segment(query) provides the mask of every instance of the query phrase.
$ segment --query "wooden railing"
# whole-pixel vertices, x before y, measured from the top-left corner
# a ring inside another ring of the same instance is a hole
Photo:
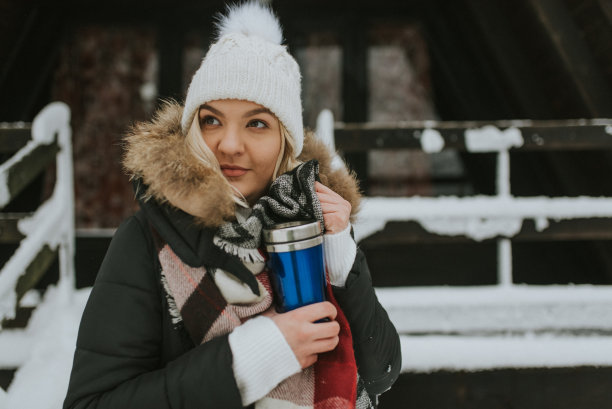
[[[317,132],[328,144],[343,153],[365,153],[372,149],[415,149],[429,154],[449,149],[467,153],[492,153],[496,155],[496,190],[495,195],[422,197],[365,197],[354,229],[357,241],[367,239],[372,246],[401,245],[409,246],[416,243],[464,243],[470,241],[497,240],[497,285],[378,288],[376,292],[402,336],[404,355],[404,371],[425,371],[441,369],[484,369],[498,367],[523,367],[597,365],[612,365],[612,285],[526,285],[513,283],[512,242],[547,240],[612,240],[612,197],[515,197],[510,190],[510,152],[521,151],[586,150],[612,151],[612,120],[461,122],[403,122],[391,124],[336,124],[328,111],[319,116]],[[410,265],[405,265],[406,274],[410,274]]]
[[[73,181],[70,118],[69,108],[64,103],[52,103],[42,110],[31,124],[0,124],[0,153],[12,155],[0,165],[0,208],[4,208],[55,161],[55,184],[51,196],[33,212],[0,212],[0,242],[18,244],[16,250],[5,262],[0,271],[0,321],[14,318],[19,301],[26,292],[33,288],[55,259],[59,256],[59,289],[69,298],[74,286],[74,214]]]

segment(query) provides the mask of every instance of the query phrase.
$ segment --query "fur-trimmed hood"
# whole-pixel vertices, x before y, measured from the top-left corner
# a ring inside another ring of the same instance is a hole
[[[206,166],[197,160],[188,148],[181,127],[182,106],[175,102],[171,101],[165,103],[150,122],[142,122],[135,125],[125,138],[123,164],[126,171],[132,179],[140,179],[148,187],[146,192],[139,192],[139,200],[148,200],[152,198],[161,203],[168,203],[195,217],[196,221],[203,226],[215,228],[235,218],[235,205],[232,189],[225,183],[220,169]],[[307,132],[305,136],[304,149],[298,159],[302,161],[317,159],[319,163],[319,175],[322,183],[336,192],[352,205],[352,218],[358,210],[361,197],[355,175],[345,169],[332,170],[331,163],[333,156],[326,146],[311,132]]]

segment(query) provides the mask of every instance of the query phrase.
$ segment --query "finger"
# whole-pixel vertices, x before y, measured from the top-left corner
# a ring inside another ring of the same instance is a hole
[[[337,195],[339,196],[335,191],[319,182],[315,182],[315,192],[319,193],[323,193],[333,195]]]
[[[341,203],[345,200],[344,199],[338,195],[332,195],[325,193],[317,193],[318,200],[322,203]]]
[[[323,301],[325,302],[321,302],[301,307],[290,312],[297,317],[310,322],[314,322],[320,320],[324,318],[328,318],[331,320],[336,319],[337,311],[334,305],[327,301]]]
[[[330,322],[325,322],[313,324],[316,332],[313,338],[315,340],[320,340],[327,339],[333,337],[338,336],[340,329],[340,324],[336,321],[328,321]]]
[[[312,343],[313,352],[315,350],[317,354],[327,352],[335,349],[339,342],[339,336],[335,336],[324,339],[318,340]]]
[[[335,203],[321,202],[321,206],[323,213],[339,213],[348,214],[349,209],[344,205],[340,203]]]
[[[317,181],[315,181],[315,191],[320,192],[328,190],[332,190],[328,188],[328,187]]]
[[[326,185],[319,184],[319,188],[315,187],[315,193],[318,194],[323,195],[336,196],[341,197],[338,193],[331,189],[325,186]]]

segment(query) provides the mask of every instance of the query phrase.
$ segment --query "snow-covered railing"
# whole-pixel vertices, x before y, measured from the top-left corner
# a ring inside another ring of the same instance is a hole
[[[612,238],[612,197],[515,197],[510,192],[510,151],[571,149],[612,150],[612,120],[549,121],[499,121],[494,125],[480,122],[406,122],[391,124],[334,124],[330,112],[324,111],[318,119],[317,132],[332,148],[337,144],[343,152],[365,152],[371,149],[417,149],[431,154],[447,149],[478,153],[496,153],[496,194],[491,196],[390,198],[386,197],[369,197],[364,199],[354,230],[358,242],[382,230],[390,222],[418,222],[420,231],[412,231],[411,242],[439,237],[459,237],[476,241],[491,239],[497,240],[497,285],[465,287],[454,286],[429,287],[378,288],[376,292],[402,336],[404,355],[404,371],[427,371],[441,369],[482,369],[500,367],[519,367],[597,365],[612,365],[612,285],[558,285],[542,286],[514,284],[512,276],[512,240],[519,237],[561,237]]]
[[[46,268],[55,258],[55,254],[59,252],[59,290],[66,298],[70,297],[74,284],[74,212],[70,112],[67,104],[56,102],[45,107],[36,117],[29,128],[26,124],[0,124],[4,149],[10,149],[9,144],[20,148],[10,158],[0,165],[0,209],[8,204],[39,174],[54,160],[56,164],[56,182],[51,196],[31,214],[15,213],[0,213],[0,240],[20,243],[14,253],[5,263],[0,271],[0,321],[14,318],[18,302],[28,289],[34,286]],[[24,140],[24,134],[31,131],[31,139]]]

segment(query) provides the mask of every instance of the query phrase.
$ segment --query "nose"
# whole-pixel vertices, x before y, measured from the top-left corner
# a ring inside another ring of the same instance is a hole
[[[244,145],[242,137],[240,130],[233,127],[226,127],[226,131],[224,132],[218,145],[218,151],[223,154],[230,156],[239,155],[244,152]]]

